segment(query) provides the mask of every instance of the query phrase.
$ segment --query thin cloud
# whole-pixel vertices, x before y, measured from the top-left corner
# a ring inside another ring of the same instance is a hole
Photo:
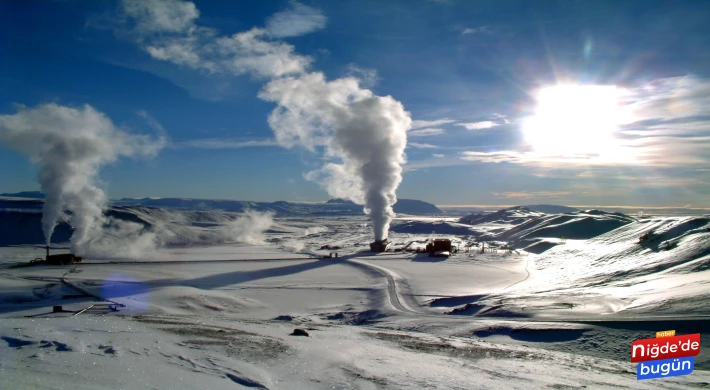
[[[454,157],[446,156],[442,154],[433,155],[433,157],[420,160],[408,160],[403,167],[405,171],[412,171],[420,169],[443,167],[458,166],[471,164],[471,162],[463,160],[458,157]]]
[[[126,14],[134,18],[135,24],[134,29],[143,34],[156,33],[177,33],[186,31],[194,26],[194,22],[199,16],[199,11],[192,2],[186,2],[174,0],[154,0],[150,1],[136,0],[124,0],[122,3],[123,9]]]
[[[375,86],[379,81],[378,71],[374,69],[361,67],[354,64],[349,64],[348,66],[347,75],[355,77],[359,79],[362,86],[366,88],[371,88]]]
[[[693,76],[683,76],[677,77],[661,78],[628,90],[627,99],[634,116],[637,120],[658,119],[672,119],[693,117],[707,114],[710,107],[710,79],[705,79]]]
[[[510,121],[506,115],[498,113],[493,113],[492,115],[498,120],[504,123],[505,124],[509,124],[510,122]]]
[[[461,34],[464,35],[483,34],[488,35],[493,34],[494,30],[487,26],[478,26],[480,27],[464,28],[461,32]]]
[[[433,136],[443,134],[445,133],[445,130],[440,128],[421,128],[423,129],[411,130],[407,134],[412,137],[416,137]]]
[[[572,194],[572,192],[562,191],[542,191],[538,192],[492,192],[493,196],[503,197],[509,199],[518,199],[537,198],[560,197],[567,196]]]
[[[278,142],[274,139],[252,140],[243,140],[231,138],[210,138],[206,139],[198,139],[180,142],[173,144],[174,147],[179,148],[217,149],[236,149],[256,147],[264,147],[279,146]]]
[[[455,120],[447,118],[435,120],[413,120],[411,124],[411,129],[419,129],[424,128],[435,127],[455,122]]]
[[[164,127],[151,115],[148,112],[144,110],[140,110],[136,113],[145,120],[151,128],[157,132],[161,135],[165,136],[167,133]]]
[[[638,151],[628,148],[624,148],[623,151],[616,151],[616,153],[607,155],[599,154],[548,154],[510,150],[485,152],[473,151],[465,151],[461,153],[460,158],[466,161],[488,163],[508,163],[524,165],[545,166],[553,166],[563,164],[582,166],[597,165],[604,166],[626,164],[638,164],[640,157]]]
[[[266,21],[266,28],[269,34],[273,37],[280,38],[300,36],[325,28],[327,20],[326,16],[319,10],[294,1],[291,5],[290,9],[279,12],[275,14]]]
[[[431,144],[425,143],[408,142],[407,147],[417,148],[420,149],[437,148],[439,147]]]
[[[648,83],[622,90],[622,108],[630,113],[633,122],[624,124],[615,135],[615,142],[596,153],[563,153],[555,154],[527,151],[523,151],[523,145],[510,145],[509,150],[487,151],[466,151],[461,154],[461,160],[484,163],[508,163],[532,166],[543,166],[550,167],[566,165],[580,169],[584,167],[599,166],[675,167],[687,170],[710,165],[710,117],[706,114],[710,108],[710,80],[691,76],[658,79]],[[496,121],[489,121],[455,124],[471,130],[478,130],[499,126],[498,120],[508,120],[503,116],[496,113]]]
[[[137,44],[153,58],[209,73],[218,73],[238,75],[247,74],[261,78],[269,78],[304,73],[312,62],[312,58],[296,54],[293,46],[283,42],[270,41],[268,29],[256,28],[231,35],[219,35],[217,30],[195,24],[199,14],[193,3],[173,0],[143,1],[125,0],[121,3],[126,17],[126,25],[129,29],[121,32],[130,35]]]
[[[499,124],[495,122],[491,121],[482,121],[478,122],[462,123],[457,123],[456,126],[460,126],[464,127],[469,130],[475,130],[488,129],[494,127],[499,126]]]

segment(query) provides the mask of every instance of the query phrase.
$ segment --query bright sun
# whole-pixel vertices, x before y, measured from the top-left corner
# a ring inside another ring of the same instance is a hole
[[[620,124],[627,122],[622,108],[619,103],[620,91],[616,86],[588,85],[558,85],[541,89],[537,98],[536,114],[524,123],[523,130],[526,140],[534,149],[536,153],[555,156],[588,155],[600,155],[615,148],[618,143],[613,134]]]

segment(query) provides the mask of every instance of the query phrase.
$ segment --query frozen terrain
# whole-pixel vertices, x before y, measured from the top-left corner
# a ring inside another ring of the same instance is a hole
[[[398,216],[389,235],[397,248],[414,248],[430,237],[453,237],[461,251],[448,258],[432,258],[422,253],[404,251],[375,254],[365,251],[373,233],[366,216],[349,215],[277,217],[257,243],[210,242],[211,232],[237,218],[235,213],[131,207],[116,209],[148,226],[164,226],[178,238],[159,252],[143,257],[91,257],[76,265],[16,267],[45,254],[37,242],[0,246],[0,388],[260,388],[276,389],[319,388],[555,389],[620,387],[677,389],[706,387],[710,381],[710,355],[702,349],[692,375],[639,382],[628,356],[632,340],[653,337],[655,331],[674,329],[680,334],[702,332],[701,346],[709,346],[710,217],[671,217],[635,218],[592,210],[550,215],[517,207],[472,218]],[[290,336],[295,328],[305,329],[311,337]],[[56,254],[68,250],[61,242],[53,247]],[[51,313],[53,305],[61,305],[66,312]],[[30,237],[3,225],[18,238]],[[322,258],[337,251],[338,257]]]

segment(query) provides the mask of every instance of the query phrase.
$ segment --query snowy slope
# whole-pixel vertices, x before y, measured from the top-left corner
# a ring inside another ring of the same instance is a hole
[[[526,269],[529,273],[528,278],[506,289],[475,300],[475,304],[457,307],[458,314],[539,317],[557,316],[587,318],[613,314],[634,315],[644,314],[681,315],[710,315],[710,308],[707,304],[710,294],[710,217],[669,217],[646,219],[626,224],[614,230],[588,240],[569,240],[538,255],[529,254]],[[639,239],[649,233],[647,240]]]
[[[573,281],[578,286],[597,286],[623,281],[635,277],[656,274],[687,274],[710,269],[710,217],[672,217],[645,219],[625,225],[610,232],[582,242],[569,242],[562,246],[555,247],[536,258],[532,269],[545,274],[546,283],[568,284]],[[640,237],[647,233],[651,233],[647,240],[640,242]],[[569,269],[565,272],[554,271],[564,266]]]
[[[400,245],[421,236],[446,234],[468,242],[470,237],[535,245],[565,236],[567,240],[538,255],[522,250],[458,253],[446,259],[405,252],[375,254],[364,251],[373,236],[367,216],[292,217],[275,219],[260,245],[233,244],[206,245],[218,229],[239,217],[239,213],[143,207],[112,207],[110,216],[171,232],[178,244],[151,258],[112,262],[110,258],[91,258],[76,267],[42,266],[0,269],[0,388],[269,388],[359,388],[510,389],[587,387],[674,388],[701,387],[710,380],[710,355],[703,351],[696,359],[696,371],[689,376],[637,383],[633,364],[628,362],[628,347],[634,339],[652,337],[655,330],[676,329],[680,333],[705,332],[710,273],[710,217],[634,218],[596,211],[549,215],[518,208],[505,210],[475,224],[465,224],[449,218],[399,216],[390,239]],[[43,254],[42,247],[0,247],[0,265],[26,261]],[[99,309],[72,318],[70,313],[47,314],[55,304],[74,312],[106,299],[126,306],[117,313]],[[310,337],[289,336],[295,327],[308,330]],[[311,254],[324,255],[340,251],[340,258],[314,259]],[[702,346],[710,342],[705,333],[701,338]],[[319,249],[326,243],[339,249]]]
[[[545,213],[533,211],[524,206],[517,206],[515,207],[499,210],[495,212],[486,213],[486,212],[473,214],[461,218],[459,222],[474,225],[493,224],[508,225],[517,225],[527,221],[533,218],[545,216]]]
[[[589,239],[608,232],[632,222],[633,218],[617,213],[608,213],[596,210],[589,210],[572,213],[547,215],[534,217],[504,232],[493,236],[495,240],[509,242],[514,248],[525,248],[529,251],[535,252],[534,247],[540,247],[544,244],[551,242],[555,244],[560,242],[555,240],[544,240],[545,238],[562,239]]]

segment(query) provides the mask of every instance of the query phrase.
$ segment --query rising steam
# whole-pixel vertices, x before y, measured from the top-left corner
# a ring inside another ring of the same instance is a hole
[[[323,73],[315,72],[296,77],[290,77],[273,80],[264,87],[258,96],[264,100],[276,102],[278,106],[270,115],[269,122],[280,144],[286,147],[301,145],[313,150],[317,146],[325,146],[327,156],[340,160],[340,163],[328,163],[321,169],[306,176],[322,183],[327,191],[333,196],[349,199],[364,205],[373,222],[375,240],[386,239],[393,214],[392,207],[396,201],[396,190],[402,180],[402,167],[406,142],[406,133],[411,123],[410,117],[401,104],[390,96],[382,97],[374,95],[371,91],[360,87],[358,79],[350,77],[327,82]]]
[[[230,222],[222,226],[218,231],[219,242],[240,242],[250,244],[264,244],[264,234],[273,224],[273,219],[274,213],[270,212],[259,212],[251,210],[247,210],[243,215]]]
[[[130,21],[127,32],[143,50],[154,58],[207,73],[249,74],[255,78],[270,80],[260,93],[259,98],[278,104],[268,120],[280,145],[288,148],[302,146],[314,151],[323,148],[329,161],[322,169],[308,174],[307,178],[319,182],[331,195],[352,200],[365,206],[372,219],[377,241],[386,238],[393,212],[391,207],[396,201],[396,190],[400,183],[407,131],[412,121],[400,102],[388,96],[381,97],[362,87],[359,79],[353,76],[328,81],[322,72],[307,72],[313,58],[297,54],[293,46],[275,38],[297,36],[325,28],[328,19],[318,10],[293,1],[291,7],[268,19],[266,28],[257,27],[230,36],[220,35],[217,30],[196,24],[200,14],[192,2],[173,0],[147,1],[123,0],[123,10]],[[373,81],[370,74],[365,81]]]
[[[165,145],[162,138],[155,139],[144,135],[131,135],[117,128],[108,117],[87,105],[78,109],[50,103],[31,108],[21,107],[15,115],[0,115],[0,139],[10,147],[28,156],[39,168],[38,179],[45,196],[42,223],[46,242],[48,246],[55,227],[65,211],[69,211],[69,222],[74,230],[71,240],[72,251],[83,254],[91,252],[92,242],[104,240],[103,233],[105,226],[109,226],[113,236],[121,236],[125,226],[114,224],[103,214],[108,202],[106,196],[95,184],[98,171],[103,165],[114,162],[121,156],[153,156]],[[129,237],[136,238],[138,233],[131,227]]]

